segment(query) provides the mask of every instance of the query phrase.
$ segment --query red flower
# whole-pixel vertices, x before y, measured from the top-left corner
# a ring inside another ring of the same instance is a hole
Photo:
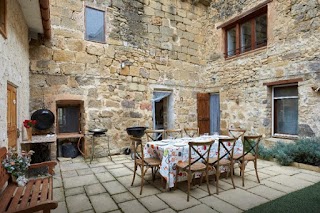
[[[25,128],[35,127],[34,126],[36,125],[37,121],[35,120],[24,120],[23,124]]]

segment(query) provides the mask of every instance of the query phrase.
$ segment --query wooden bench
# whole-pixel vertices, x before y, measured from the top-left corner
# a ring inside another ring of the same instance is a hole
[[[30,179],[25,187],[20,187],[16,184],[11,182],[11,177],[1,163],[6,156],[7,150],[4,146],[0,150],[0,213],[14,212],[25,213],[29,213],[33,212],[42,211],[45,213],[50,212],[51,209],[57,208],[58,204],[56,201],[53,201],[53,181],[52,176],[54,167],[57,163],[53,161],[44,162],[30,165],[29,169],[44,167],[48,167],[49,176],[34,179]]]

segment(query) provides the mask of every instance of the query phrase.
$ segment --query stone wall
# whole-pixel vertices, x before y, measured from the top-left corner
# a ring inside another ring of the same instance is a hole
[[[208,46],[207,52],[208,66],[208,72],[217,79],[211,90],[219,90],[221,97],[222,121],[221,119],[222,128],[227,128],[231,126],[240,126],[252,132],[258,132],[269,138],[271,134],[272,125],[271,94],[271,89],[262,83],[287,79],[304,78],[298,85],[299,97],[299,136],[320,136],[320,113],[319,102],[320,94],[312,91],[311,86],[320,86],[320,45],[319,41],[320,35],[320,3],[316,0],[299,0],[295,1],[275,0],[268,4],[268,46],[261,50],[246,54],[237,58],[225,60],[223,56],[223,48],[222,30],[215,27],[265,1],[227,1],[215,0],[211,5],[207,24]]]
[[[129,144],[128,137],[125,128],[130,126],[141,125],[152,128],[152,94],[155,89],[163,89],[172,90],[173,109],[170,109],[173,119],[172,125],[165,128],[180,128],[197,125],[196,104],[196,93],[205,89],[207,75],[204,68],[206,63],[201,56],[204,49],[205,37],[202,28],[205,21],[207,7],[200,3],[194,5],[191,1],[182,1],[160,0],[156,1],[146,0],[133,1],[129,0],[103,1],[56,0],[51,2],[52,40],[42,43],[35,41],[31,43],[30,53],[31,65],[30,90],[31,94],[30,107],[32,111],[41,107],[42,101],[42,92],[44,92],[46,108],[54,109],[57,100],[62,96],[68,96],[72,99],[84,100],[84,133],[93,127],[107,128],[113,154]],[[106,15],[106,43],[102,44],[84,40],[84,11],[85,5],[104,10]],[[107,151],[106,139],[100,138],[97,143],[96,152],[98,156],[106,155]],[[125,68],[121,69],[119,64],[124,61],[128,64]],[[86,146],[89,151],[90,139]]]
[[[221,129],[236,126],[244,127],[250,132],[259,132],[265,137],[271,136],[272,121],[271,102],[271,89],[262,83],[286,79],[303,78],[299,85],[299,124],[301,136],[320,135],[319,114],[319,94],[312,91],[310,86],[319,86],[319,0],[298,0],[294,1],[274,0],[269,4],[268,17],[268,47],[228,60],[223,57],[223,48],[222,30],[215,27],[263,2],[251,0],[235,1],[213,0],[208,8],[208,0],[134,0],[100,1],[56,0],[51,2],[52,40],[41,43],[37,40],[31,44],[30,53],[30,90],[31,94],[30,109],[35,110],[42,106],[42,91],[45,95],[45,104],[51,109],[55,109],[56,101],[61,99],[80,100],[84,102],[83,120],[84,124],[84,132],[93,127],[107,128],[113,153],[130,144],[124,128],[135,125],[152,126],[152,93],[158,89],[172,90],[172,107],[170,111],[173,120],[172,125],[165,128],[180,128],[197,125],[196,96],[197,92],[219,92],[221,103]],[[84,5],[104,10],[106,14],[106,44],[84,41]],[[97,155],[102,156],[107,154],[106,139],[100,138],[97,142]],[[127,65],[123,69],[119,66],[123,61]],[[91,144],[87,141],[86,146],[88,151]]]
[[[28,37],[28,29],[19,4],[16,0],[12,0],[7,2],[7,40],[1,34],[0,37],[0,89],[0,147],[4,146],[8,147],[7,130],[7,94],[6,96],[7,84],[9,83],[17,87],[17,128],[21,131],[26,131],[23,127],[23,120],[29,118],[29,60]],[[18,139],[17,143],[21,142],[22,138],[22,133]]]

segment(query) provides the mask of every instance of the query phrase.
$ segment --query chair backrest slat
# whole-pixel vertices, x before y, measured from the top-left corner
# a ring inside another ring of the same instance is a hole
[[[173,139],[182,138],[182,129],[172,129],[168,130],[165,130],[166,138],[170,138],[171,137]]]
[[[214,143],[214,140],[207,140],[209,141],[199,142],[190,142],[188,143],[189,147],[189,157],[187,169],[188,167],[190,170],[191,165],[192,165],[202,159],[204,163],[205,163],[207,167],[208,165],[210,153],[211,148],[213,143]],[[194,147],[198,147],[199,146],[209,146],[207,147],[206,147],[206,151],[203,153],[199,153],[199,151]],[[192,150],[199,156],[194,160],[191,163],[192,155]],[[208,156],[205,156],[206,155]]]
[[[154,141],[158,141],[162,139],[163,139],[167,138],[165,136],[165,130],[153,130],[147,129],[149,130],[145,130],[145,134],[148,142],[150,140]]]
[[[199,128],[184,128],[184,131],[187,137],[198,137],[199,135]]]
[[[241,137],[241,141],[244,141],[244,135],[246,131],[245,129],[228,129],[228,131],[230,135],[231,136],[235,138],[240,139]]]
[[[259,151],[259,149],[258,151],[260,141],[262,137],[262,135],[252,135],[248,136],[244,136],[243,147],[243,156],[247,155],[248,153],[252,153],[257,159]],[[245,150],[246,147],[250,148],[248,149],[250,150]],[[253,151],[254,153],[250,152]]]
[[[219,139],[218,149],[217,158],[217,164],[219,167],[219,159],[221,159],[227,156],[231,159],[233,158],[234,149],[237,139],[238,138],[221,138],[223,139]],[[231,148],[228,148],[225,143],[229,143],[231,144]],[[221,157],[221,152],[226,152],[222,155]]]

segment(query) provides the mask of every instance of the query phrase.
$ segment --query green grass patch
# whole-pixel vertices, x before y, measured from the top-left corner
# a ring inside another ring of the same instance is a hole
[[[294,213],[303,213],[320,212],[320,182],[300,190],[296,191],[284,196],[277,199],[253,208],[245,212],[250,213],[289,213],[287,212]]]

